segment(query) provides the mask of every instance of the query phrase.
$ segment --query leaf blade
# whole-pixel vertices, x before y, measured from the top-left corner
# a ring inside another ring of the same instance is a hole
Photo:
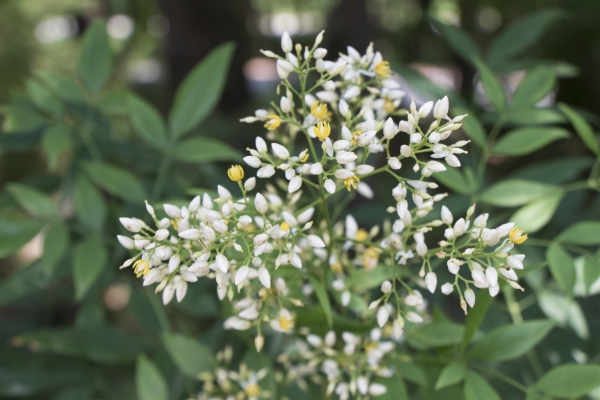
[[[113,55],[109,45],[106,27],[103,21],[98,20],[93,22],[86,30],[84,35],[82,48],[77,66],[77,73],[82,82],[87,88],[91,94],[95,94],[101,90],[108,80],[112,72],[113,59]]]

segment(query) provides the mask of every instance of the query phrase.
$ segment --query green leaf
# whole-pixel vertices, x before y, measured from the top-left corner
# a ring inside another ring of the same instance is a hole
[[[81,300],[85,295],[101,274],[105,267],[108,260],[108,254],[104,246],[101,238],[96,236],[91,236],[78,243],[74,248],[72,265],[73,271],[73,276],[75,288],[75,296],[77,300]]]
[[[584,259],[584,270],[583,279],[586,293],[588,293],[591,286],[600,276],[600,259],[595,255],[587,254]]]
[[[42,147],[47,157],[48,166],[50,170],[55,170],[60,156],[69,146],[71,140],[70,131],[68,127],[60,123],[59,124],[53,125],[46,129],[42,137]]]
[[[554,368],[545,374],[534,386],[537,389],[552,396],[564,398],[573,398],[585,395],[600,386],[600,365],[589,365],[565,364]]]
[[[30,219],[18,218],[6,218],[0,220],[0,258],[6,257],[14,253],[33,238],[44,227],[45,222]]]
[[[503,111],[506,104],[504,90],[491,69],[477,57],[474,60],[476,68],[479,74],[479,78],[482,84],[484,91],[490,102],[499,113]]]
[[[36,73],[36,78],[56,96],[64,101],[74,103],[86,103],[86,97],[82,89],[75,80],[68,76],[56,73],[42,71]]]
[[[77,73],[82,82],[93,95],[102,89],[110,77],[112,71],[113,61],[113,55],[109,45],[108,37],[105,22],[100,20],[96,20],[89,25],[84,34],[82,48],[77,67]]]
[[[131,113],[129,108],[128,101],[131,96],[135,96],[132,92],[124,91],[112,91],[102,95],[96,106],[101,113],[108,116],[121,117],[128,117]]]
[[[225,85],[230,62],[235,48],[234,43],[228,42],[217,47],[200,62],[186,77],[179,88],[175,96],[174,104],[169,116],[169,127],[174,138],[180,137],[201,123],[215,106],[220,98]]]
[[[510,177],[514,178],[537,181],[550,184],[558,184],[572,181],[578,177],[581,173],[590,169],[594,162],[593,157],[577,156],[565,157],[534,163],[520,168]]]
[[[169,400],[168,386],[160,371],[154,363],[143,354],[138,356],[136,367],[136,381],[137,393],[139,400]]]
[[[387,388],[387,392],[382,395],[375,397],[379,400],[409,400],[408,392],[405,384],[403,380],[395,377],[390,379],[377,378],[373,381],[383,385]]]
[[[465,366],[466,365],[454,362],[444,367],[437,380],[434,387],[435,390],[439,390],[444,388],[461,382],[464,378],[466,370]]]
[[[3,117],[1,128],[6,133],[14,133],[33,132],[44,126],[47,122],[44,116],[37,111],[38,110],[31,105],[8,105],[0,107],[0,113]]]
[[[50,229],[46,235],[44,242],[42,260],[46,267],[49,274],[52,275],[56,265],[60,260],[67,249],[69,245],[69,232],[67,226],[63,224],[58,224]]]
[[[516,125],[534,125],[557,124],[562,124],[567,120],[558,110],[547,108],[539,108],[523,107],[518,109],[511,109],[509,116],[508,121]]]
[[[555,75],[551,69],[544,67],[537,67],[530,70],[518,86],[513,97],[511,107],[517,109],[527,106],[533,105],[544,98],[554,87],[556,83]]]
[[[175,158],[183,162],[196,163],[203,162],[226,161],[240,161],[242,156],[239,152],[225,143],[211,138],[190,138],[178,143],[173,154]]]
[[[481,52],[477,45],[469,35],[467,32],[454,26],[446,24],[436,19],[431,19],[430,21],[441,34],[453,51],[466,61],[471,64],[474,57],[479,56]]]
[[[548,248],[546,252],[546,257],[549,263],[549,268],[554,278],[564,291],[569,294],[572,293],[576,275],[572,259],[568,252],[563,249],[560,245],[553,243]]]
[[[36,351],[53,353],[68,356],[76,357],[99,363],[113,364],[133,361],[139,352],[146,348],[146,343],[137,335],[130,335],[111,327],[96,326],[87,328],[72,328],[46,329],[24,334],[18,336],[17,340],[35,347]]]
[[[468,114],[468,116],[463,119],[463,126],[462,128],[465,132],[467,136],[471,139],[474,144],[481,148],[485,148],[486,144],[487,138],[486,132],[481,122],[475,115],[473,112],[463,107],[454,107],[453,112],[453,116]]]
[[[582,310],[578,303],[571,298],[568,298],[561,293],[560,294],[547,290],[542,290],[537,293],[539,307],[547,317],[558,322],[562,326],[569,325],[578,336],[585,341],[589,336],[589,328]]]
[[[69,388],[62,391],[56,396],[51,399],[53,400],[89,400],[92,395],[93,389],[89,387],[76,387],[72,388]]]
[[[501,155],[518,156],[529,154],[559,139],[569,138],[569,132],[563,128],[553,127],[526,127],[510,131],[501,137],[492,149],[492,153]]]
[[[115,196],[133,203],[139,203],[144,201],[147,197],[146,191],[138,179],[130,172],[122,168],[113,165],[96,162],[89,162],[85,164],[85,169],[92,181],[105,190]]]
[[[22,208],[28,213],[33,216],[41,218],[58,218],[59,216],[55,205],[51,198],[44,193],[36,189],[20,184],[13,183],[8,185],[7,186],[7,190],[20,206]]]
[[[325,315],[327,322],[330,328],[333,326],[332,317],[332,311],[330,301],[325,287],[317,279],[312,276],[309,276],[309,280],[315,291],[317,297]]]
[[[552,218],[564,195],[564,192],[557,191],[557,192],[548,194],[547,196],[534,201],[518,209],[509,220],[513,222],[522,229],[530,233],[536,232],[545,226]]]
[[[85,226],[95,231],[101,230],[105,222],[107,206],[102,194],[84,175],[80,174],[77,178],[76,182],[74,199],[75,205],[75,212],[80,222]]]
[[[592,221],[584,221],[571,226],[562,232],[556,239],[558,241],[571,243],[581,245],[596,245],[600,244],[600,222]]]
[[[409,345],[418,349],[424,349],[436,347],[444,347],[459,344],[461,343],[464,336],[464,326],[462,325],[447,321],[438,321],[422,326],[415,326],[405,332],[407,340]]]
[[[478,329],[486,314],[488,308],[493,301],[493,298],[485,291],[478,291],[476,298],[477,307],[474,308],[467,314],[465,324],[465,329],[461,348],[462,350],[466,349]]]
[[[56,115],[61,115],[63,108],[63,103],[50,91],[36,80],[31,79],[26,82],[27,92],[31,100],[40,110]]]
[[[467,195],[471,193],[470,185],[469,185],[462,172],[457,168],[447,168],[445,171],[434,174],[433,177],[435,179],[443,185],[459,194]]]
[[[162,151],[166,150],[166,144],[167,132],[164,120],[156,108],[140,97],[131,93],[127,98],[127,103],[132,123],[136,133],[145,141],[150,145],[155,148]]]
[[[196,340],[182,335],[177,334],[165,333],[163,336],[163,343],[170,356],[181,372],[190,377],[196,379],[199,373],[211,370],[214,368],[211,351],[205,345],[200,343]]]
[[[562,17],[563,13],[557,10],[542,10],[528,15],[519,19],[508,27],[493,40],[488,47],[487,60],[489,64],[495,67],[499,67],[511,60],[514,57],[537,42],[542,36],[545,30],[555,21]]]
[[[520,357],[532,348],[544,338],[554,326],[554,322],[547,320],[533,320],[517,325],[511,325],[503,326],[494,330],[487,334],[475,344],[472,350],[469,354],[470,358],[488,361],[502,361],[514,359]]]
[[[484,191],[481,196],[481,201],[488,204],[503,207],[513,207],[526,204],[539,197],[547,194],[558,189],[554,186],[531,181],[516,179],[510,179],[496,183]]]
[[[571,123],[585,144],[591,151],[597,155],[600,155],[600,146],[592,128],[584,118],[578,113],[570,107],[563,103],[559,103],[558,108],[564,113]]]
[[[399,375],[405,380],[411,382],[420,386],[427,386],[427,379],[421,368],[413,362],[409,362],[403,361],[399,359],[392,359],[391,362],[394,367]]]
[[[501,400],[501,398],[494,388],[489,384],[485,378],[473,371],[469,370],[466,373],[464,389],[465,399],[468,400]]]

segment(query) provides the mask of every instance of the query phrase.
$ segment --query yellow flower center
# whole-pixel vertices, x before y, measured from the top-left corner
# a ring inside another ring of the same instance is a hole
[[[255,383],[251,383],[246,386],[245,392],[246,396],[251,397],[257,397],[260,395],[261,391],[260,387]]]
[[[308,149],[305,149],[299,156],[299,161],[302,162],[306,162],[308,160],[309,156]]]
[[[357,185],[356,186],[356,182],[358,182],[361,180],[355,175],[343,180],[343,182],[349,192],[352,189],[356,189]]]
[[[363,241],[367,239],[369,235],[367,231],[363,229],[359,229],[356,234],[354,238],[358,241]]]
[[[293,318],[289,315],[283,315],[281,316],[280,316],[278,321],[281,328],[283,330],[287,332],[291,332],[294,327],[294,322]]]
[[[324,140],[330,136],[331,130],[330,124],[328,122],[322,121],[323,122],[318,122],[315,128],[312,129],[315,134],[320,140]]]
[[[280,228],[282,231],[286,231],[290,230],[290,228],[289,223],[288,225],[285,221],[280,224]]]
[[[177,232],[178,230],[178,223],[179,219],[178,218],[174,220],[171,220],[171,224]]]
[[[241,181],[244,177],[244,171],[241,165],[232,165],[227,171],[229,179],[230,179],[235,182],[237,182]]]
[[[341,263],[338,261],[337,261],[330,265],[331,270],[335,273],[339,273],[343,271],[343,267]]]
[[[520,229],[516,226],[510,231],[509,236],[510,241],[517,245],[524,243],[527,240],[528,236],[527,234],[523,235],[524,231],[525,230]]]
[[[389,62],[385,61],[378,62],[375,66],[374,70],[377,75],[383,78],[388,78],[391,74],[391,69],[389,65]]]
[[[133,269],[136,274],[136,278],[137,276],[138,278],[143,275],[144,277],[148,274],[150,267],[149,262],[146,260],[137,260],[133,265]]]
[[[377,266],[380,250],[374,247],[369,247],[363,254],[361,260],[364,267],[367,271],[372,271]]]
[[[325,117],[328,113],[328,108],[327,104],[320,104],[320,102],[316,101],[311,105],[310,109],[311,113],[314,117],[319,119]]]
[[[362,133],[361,129],[356,131],[352,132],[352,141],[351,139],[352,146],[356,146],[357,144],[357,139]]]
[[[274,114],[272,115],[268,115],[267,117],[268,119],[264,126],[266,128],[269,130],[273,130],[279,127],[281,123],[281,120],[279,116]]]
[[[383,108],[386,112],[391,113],[396,109],[395,105],[394,105],[392,100],[386,99],[383,104]]]

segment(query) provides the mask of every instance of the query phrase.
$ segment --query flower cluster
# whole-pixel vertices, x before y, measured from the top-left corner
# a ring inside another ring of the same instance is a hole
[[[247,123],[260,122],[266,129],[265,137],[258,137],[244,160],[257,174],[245,180],[244,166],[234,165],[228,171],[229,179],[237,184],[240,193],[234,195],[223,186],[218,186],[218,197],[198,196],[185,206],[163,205],[166,217],[159,219],[152,206],[146,205],[155,227],[135,218],[120,218],[133,237],[118,236],[121,245],[138,253],[123,264],[144,279],[144,285],[156,284],[165,304],[184,299],[188,285],[202,278],[215,279],[219,299],[229,301],[231,316],[224,323],[225,329],[254,330],[257,351],[263,348],[266,328],[283,333],[294,333],[299,310],[307,304],[337,301],[336,312],[373,320],[396,341],[402,338],[405,320],[416,324],[427,321],[427,302],[417,287],[435,292],[439,280],[434,270],[445,262],[455,281],[441,285],[444,295],[457,291],[464,313],[476,303],[473,288],[487,289],[492,297],[499,293],[499,278],[520,289],[514,269],[523,269],[523,255],[510,255],[510,251],[528,237],[510,222],[493,229],[487,226],[488,214],[473,217],[475,206],[470,207],[465,216],[456,220],[448,208],[438,205],[448,194],[436,192],[438,185],[429,179],[434,174],[462,166],[458,157],[469,141],[451,141],[453,132],[461,128],[465,114],[450,118],[448,97],[417,106],[412,100],[406,109],[401,108],[404,93],[386,61],[370,45],[363,55],[351,47],[335,60],[326,60],[327,50],[320,47],[322,32],[311,47],[294,46],[287,33],[282,38],[283,57],[267,50],[262,52],[275,60],[281,81],[277,93],[286,93],[269,109],[262,109],[241,120]],[[280,360],[290,365],[300,380],[308,372],[321,371],[326,375],[329,388],[343,398],[355,393],[378,395],[386,390],[370,378],[389,374],[384,355],[395,347],[392,342],[381,341],[381,331],[375,328],[367,338],[345,332],[339,341],[333,332],[323,338],[310,334],[297,343],[296,359],[289,353]],[[388,212],[393,217],[366,230],[344,209],[356,192],[370,200],[375,193],[365,179],[383,173],[398,181],[390,194]],[[445,227],[443,240],[434,248],[426,239],[434,229]],[[403,163],[411,165],[416,178],[402,176]],[[376,271],[381,292],[375,291],[368,276]],[[257,178],[266,181],[264,190],[251,194],[257,186]],[[437,220],[428,215],[437,208]]]
[[[286,379],[297,384],[302,388],[307,388],[307,380],[311,380],[321,383],[321,374],[325,377],[327,388],[327,397],[335,392],[341,400],[347,400],[351,396],[362,395],[379,396],[386,393],[387,389],[383,384],[373,381],[377,378],[391,378],[394,374],[394,370],[387,365],[386,356],[395,348],[395,343],[390,340],[384,340],[382,330],[375,328],[370,331],[369,335],[363,337],[350,332],[343,332],[339,341],[334,331],[329,331],[322,337],[318,335],[306,332],[291,345],[287,351],[279,356],[278,361],[284,366],[287,373]]]

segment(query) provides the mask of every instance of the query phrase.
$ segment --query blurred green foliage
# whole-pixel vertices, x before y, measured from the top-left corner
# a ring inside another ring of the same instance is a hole
[[[67,56],[63,72],[38,70],[30,74],[31,56],[19,32],[32,26],[0,22],[0,29],[15,29],[14,39],[0,43],[0,68],[10,62],[9,74],[0,74],[0,88],[28,76],[23,89],[1,107],[3,122],[0,146],[12,171],[4,172],[10,181],[0,197],[0,257],[10,258],[35,237],[43,238],[43,256],[22,263],[17,255],[3,265],[3,278],[0,284],[0,337],[5,342],[0,353],[0,396],[8,398],[50,399],[181,399],[196,392],[198,374],[212,368],[214,354],[228,342],[250,364],[273,366],[278,343],[259,356],[251,350],[251,338],[221,330],[221,320],[229,311],[220,309],[211,283],[198,281],[182,303],[164,309],[158,298],[135,282],[130,270],[116,270],[127,255],[114,238],[124,230],[117,222],[118,215],[144,215],[143,200],[181,202],[187,194],[202,192],[210,185],[193,174],[200,167],[206,176],[218,170],[209,163],[240,160],[242,153],[225,142],[202,135],[201,127],[221,97],[235,45],[227,42],[214,50],[185,78],[166,117],[146,99],[111,82],[119,82],[118,59],[101,20],[87,28],[76,58]],[[433,16],[428,21],[479,80],[473,91],[459,94],[440,89],[398,60],[394,67],[421,96],[439,98],[448,94],[457,114],[468,113],[463,132],[472,142],[469,162],[461,170],[453,169],[433,176],[452,193],[448,202],[464,209],[474,200],[499,217],[495,222],[511,219],[532,234],[525,249],[529,263],[521,273],[529,290],[522,295],[507,286],[495,302],[485,292],[465,321],[446,306],[440,294],[432,324],[406,330],[405,354],[395,362],[397,379],[390,383],[387,399],[451,399],[576,398],[600,387],[600,351],[597,294],[600,290],[599,154],[598,134],[585,113],[564,103],[540,107],[539,102],[555,90],[560,80],[574,75],[573,65],[528,56],[530,51],[554,24],[567,17],[563,11],[545,10],[528,15],[493,36],[484,48],[468,33]],[[324,311],[315,306],[298,311],[298,323],[319,331],[331,320],[336,330],[366,331],[373,321],[351,321],[339,314],[335,304]],[[502,74],[524,69],[528,71],[514,92],[507,90]],[[0,19],[23,12],[12,2],[0,3]],[[304,400],[308,395],[277,387],[273,376],[269,378],[273,391]],[[368,223],[376,214],[370,206],[361,206],[356,214]],[[385,277],[370,276],[363,281],[365,291],[378,287]],[[337,295],[320,286],[317,293],[324,306]],[[493,163],[500,161],[519,165],[509,172]],[[536,153],[552,149],[548,160],[536,161]],[[45,166],[30,160],[25,166],[18,163],[24,153],[27,160],[44,159]],[[438,13],[456,6],[436,3]],[[565,144],[567,140],[579,143],[577,148]],[[481,107],[476,98],[489,99]]]

